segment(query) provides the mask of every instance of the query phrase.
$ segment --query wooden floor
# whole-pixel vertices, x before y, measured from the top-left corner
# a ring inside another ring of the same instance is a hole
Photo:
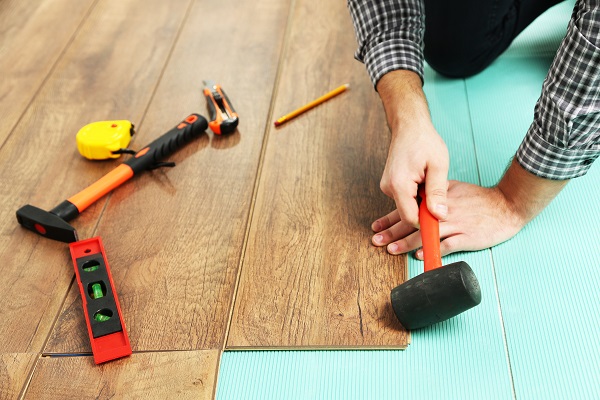
[[[392,209],[392,203],[378,189],[387,150],[387,131],[383,109],[362,65],[352,59],[356,45],[345,3],[313,0],[208,1],[204,0],[39,0],[34,2],[0,1],[0,216],[0,298],[0,398],[109,398],[126,394],[136,398],[213,398],[222,351],[242,349],[317,348],[405,348],[410,338],[397,322],[389,305],[389,291],[406,278],[406,258],[392,257],[370,245],[370,222]],[[136,150],[168,130],[193,111],[207,115],[201,91],[203,79],[212,79],[223,85],[241,117],[237,133],[220,138],[208,132],[171,157],[178,166],[145,173],[106,196],[73,221],[80,238],[100,236],[104,242],[134,353],[128,358],[97,366],[93,362],[80,300],[67,245],[37,236],[16,224],[15,211],[26,203],[48,210],[109,172],[125,159],[92,163],[78,154],[74,136],[81,127],[93,121],[127,119],[137,126],[131,147]],[[278,117],[344,83],[350,83],[351,90],[277,129],[271,123]]]

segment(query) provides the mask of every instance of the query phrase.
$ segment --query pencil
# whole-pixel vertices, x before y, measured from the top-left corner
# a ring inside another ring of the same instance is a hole
[[[320,104],[345,91],[349,88],[349,84],[345,84],[337,88],[322,96],[300,108],[276,120],[274,124],[276,127],[290,120],[312,108]]]

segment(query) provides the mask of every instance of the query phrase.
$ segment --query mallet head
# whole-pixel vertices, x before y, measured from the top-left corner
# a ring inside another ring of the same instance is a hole
[[[412,330],[422,328],[451,318],[481,303],[481,293],[478,281],[470,266],[465,262],[461,261],[425,272],[407,281],[393,289],[391,293],[391,301],[395,314],[402,325],[407,329]]]
[[[57,215],[30,205],[25,205],[16,212],[18,222],[25,228],[48,238],[68,243],[74,242],[78,240],[77,233],[74,227]]]

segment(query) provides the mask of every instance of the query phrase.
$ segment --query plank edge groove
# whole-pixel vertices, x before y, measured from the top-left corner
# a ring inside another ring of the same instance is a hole
[[[244,261],[254,217],[256,202],[261,180],[267,146],[272,128],[270,122],[273,117],[284,62],[288,51],[291,32],[292,22],[296,0],[289,0],[289,6],[285,30],[283,36],[282,42],[279,50],[279,54],[273,87],[262,140],[250,202],[250,206],[248,210],[245,230],[243,242],[241,248],[234,288],[229,307],[229,314],[223,338],[221,352],[226,351],[228,347],[229,336],[234,314],[237,297],[241,280],[241,275],[244,265]]]

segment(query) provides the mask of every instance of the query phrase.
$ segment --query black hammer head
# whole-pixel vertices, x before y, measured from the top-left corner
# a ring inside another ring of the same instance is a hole
[[[77,233],[74,227],[55,214],[30,205],[25,205],[16,212],[18,222],[24,227],[47,238],[68,243],[74,242],[78,240]]]
[[[391,301],[395,314],[402,325],[407,329],[412,330],[422,328],[451,318],[481,303],[481,293],[478,281],[473,271],[467,263],[461,261],[440,268],[434,269],[419,275],[394,288],[391,293]]]

